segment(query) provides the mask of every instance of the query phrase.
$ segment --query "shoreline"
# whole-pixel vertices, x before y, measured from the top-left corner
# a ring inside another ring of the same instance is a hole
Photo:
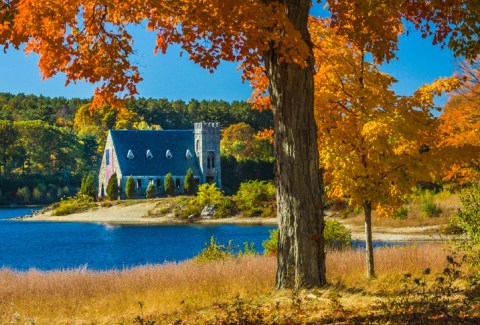
[[[138,226],[143,225],[147,226],[174,225],[239,225],[252,226],[256,225],[273,226],[277,226],[278,222],[276,218],[252,218],[236,216],[230,218],[216,219],[205,219],[201,218],[187,219],[182,219],[174,217],[172,213],[161,216],[149,214],[157,205],[159,201],[140,201],[128,204],[119,204],[106,207],[97,206],[95,209],[84,212],[76,213],[64,216],[51,216],[52,210],[47,207],[29,216],[15,218],[14,220],[28,222],[63,222],[92,223],[116,226]],[[422,241],[425,242],[444,241],[448,240],[448,236],[442,235],[439,230],[438,226],[401,227],[396,228],[377,227],[373,226],[373,240],[377,241],[394,242]],[[352,231],[352,240],[365,240],[364,228],[360,226],[354,226],[342,221],[342,223]]]

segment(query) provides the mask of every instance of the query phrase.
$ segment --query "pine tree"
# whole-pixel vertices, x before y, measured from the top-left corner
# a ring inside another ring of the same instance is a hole
[[[135,181],[134,180],[132,176],[130,176],[127,180],[125,188],[125,194],[127,199],[135,199],[136,195]]]
[[[194,177],[193,172],[191,168],[189,168],[187,172],[186,176],[184,180],[184,188],[185,194],[190,195],[194,195],[196,191],[196,183]]]
[[[107,187],[107,190],[106,190],[108,198],[111,200],[117,200],[119,196],[120,188],[119,190],[118,179],[116,173],[114,173],[109,180]]]
[[[175,186],[173,178],[170,172],[166,176],[164,183],[164,190],[166,195],[169,196],[174,196],[175,192]]]
[[[95,182],[93,174],[86,174],[82,179],[80,194],[82,194],[92,198],[94,201],[96,198],[96,189]]]
[[[146,199],[155,198],[157,193],[156,192],[156,188],[153,183],[150,183],[146,191]]]

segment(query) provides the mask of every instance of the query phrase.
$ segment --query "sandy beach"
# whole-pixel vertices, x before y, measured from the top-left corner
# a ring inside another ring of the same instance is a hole
[[[167,214],[163,216],[150,215],[149,213],[158,203],[158,201],[140,201],[136,203],[113,205],[109,207],[99,207],[89,211],[63,216],[51,216],[51,210],[47,209],[33,215],[20,219],[24,221],[77,222],[97,223],[117,225],[120,224],[154,225],[169,224],[235,224],[278,225],[277,218],[243,218],[238,216],[229,218],[219,219],[205,219],[197,218],[192,220],[176,218],[171,214]],[[446,240],[445,236],[441,236],[438,226],[408,227],[399,228],[373,227],[373,240],[390,241],[433,241]],[[365,237],[363,227],[350,225],[342,221],[352,232],[352,239],[357,240],[363,240]]]

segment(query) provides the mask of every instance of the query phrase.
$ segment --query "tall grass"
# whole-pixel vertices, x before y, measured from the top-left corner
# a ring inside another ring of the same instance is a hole
[[[152,265],[125,270],[98,272],[81,269],[63,271],[45,272],[33,270],[26,272],[17,272],[7,269],[0,270],[0,323],[9,323],[18,319],[23,324],[29,319],[38,324],[69,323],[98,323],[102,324],[119,323],[132,323],[137,315],[147,315],[154,319],[163,319],[169,315],[210,314],[213,307],[234,301],[236,296],[251,299],[272,300],[276,267],[276,257],[248,256],[219,262],[205,263],[197,263],[190,261],[178,264]],[[421,273],[426,266],[440,271],[445,265],[446,252],[441,244],[398,248],[376,249],[375,254],[378,278],[372,281],[366,280],[364,275],[365,263],[364,251],[331,252],[327,254],[328,279],[336,289],[359,291],[366,295],[379,295],[393,291],[400,287],[399,280],[403,273]]]

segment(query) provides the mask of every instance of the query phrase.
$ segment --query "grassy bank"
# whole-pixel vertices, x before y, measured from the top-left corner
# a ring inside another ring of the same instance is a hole
[[[227,324],[230,317],[238,320],[239,313],[262,312],[269,317],[278,317],[278,322],[286,322],[307,313],[317,321],[349,317],[368,314],[377,304],[378,299],[393,297],[401,290],[403,273],[420,274],[428,267],[435,273],[445,269],[447,252],[444,245],[432,244],[399,248],[383,248],[375,251],[378,278],[369,281],[364,278],[365,260],[364,253],[358,251],[332,252],[327,255],[328,279],[331,284],[328,288],[298,293],[274,292],[276,258],[262,256],[238,258],[220,262],[202,264],[191,261],[183,263],[158,266],[147,266],[121,271],[95,272],[82,269],[68,271],[42,272],[37,271],[17,272],[5,269],[0,271],[0,323],[16,322],[25,323],[30,320],[37,324],[68,323],[90,323],[103,324],[122,323],[131,324],[149,320],[158,323],[173,323],[180,319],[188,323],[215,322],[216,318]],[[295,301],[300,301],[303,306],[296,306]],[[306,318],[296,320],[303,322]]]

